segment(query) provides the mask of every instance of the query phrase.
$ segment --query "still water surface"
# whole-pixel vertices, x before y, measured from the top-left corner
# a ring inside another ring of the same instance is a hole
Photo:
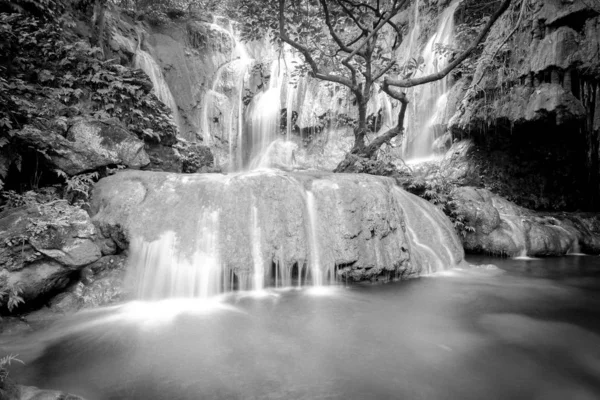
[[[477,264],[495,263],[499,268],[481,267],[448,271],[429,277],[394,284],[341,287],[317,291],[309,289],[265,292],[260,295],[237,294],[212,302],[170,300],[156,303],[135,303],[82,313],[59,322],[54,328],[18,340],[33,347],[24,351],[26,366],[12,368],[13,377],[22,383],[67,391],[92,399],[494,399],[600,399],[600,258],[591,256],[541,260],[503,260],[480,257],[468,260]]]

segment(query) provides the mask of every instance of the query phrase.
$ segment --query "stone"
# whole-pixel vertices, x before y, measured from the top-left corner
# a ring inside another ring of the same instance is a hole
[[[87,213],[81,208],[69,205],[66,201],[56,201],[54,202],[9,210],[0,213],[0,273],[6,277],[9,285],[14,285],[23,289],[22,297],[28,302],[65,287],[73,274],[84,266],[94,262],[101,257],[101,249],[95,244],[97,232]]]
[[[341,274],[358,280],[419,275],[459,264],[463,261],[463,250],[449,220],[433,205],[398,188],[392,179],[359,174],[297,173],[269,170],[230,175],[207,174],[179,175],[166,173],[125,171],[99,181],[92,195],[93,220],[100,226],[119,225],[131,243],[154,243],[171,234],[176,238],[174,250],[180,259],[191,257],[213,235],[220,239],[212,244],[222,266],[233,271],[240,277],[250,275],[259,261],[269,268],[272,262],[290,268],[307,264],[316,251],[311,249],[311,237],[318,241],[320,264],[329,267],[339,266]],[[309,196],[314,198],[314,208],[309,208]]]
[[[145,167],[146,170],[151,170],[169,172],[182,172],[183,168],[183,161],[181,156],[175,148],[158,144],[146,144],[146,151],[150,159],[150,164]]]
[[[144,142],[122,127],[117,123],[82,119],[71,126],[65,138],[52,132],[42,132],[38,129],[31,126],[25,126],[19,133],[19,140],[47,154],[51,163],[57,168],[70,175],[74,175],[111,165],[124,165],[130,168],[140,168],[149,164],[150,160],[144,149]]]
[[[85,400],[81,397],[69,394],[59,391],[50,390],[46,390],[40,389],[36,387],[26,386],[19,386],[19,400]]]
[[[546,215],[523,208],[485,189],[470,187],[459,187],[453,191],[452,196],[456,203],[456,213],[465,217],[465,225],[475,228],[473,232],[466,232],[462,239],[466,251],[506,256],[560,256],[573,252],[585,251],[590,254],[600,254],[600,227],[597,216],[589,216],[573,214],[564,214]]]

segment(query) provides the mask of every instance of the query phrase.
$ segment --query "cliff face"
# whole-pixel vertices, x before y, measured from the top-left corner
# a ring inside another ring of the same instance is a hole
[[[509,164],[512,169],[536,177],[537,183],[531,191],[546,192],[553,202],[572,208],[598,208],[600,196],[599,171],[600,109],[600,5],[594,1],[528,0],[515,3],[492,30],[477,61],[474,75],[464,77],[453,89],[454,96],[461,99],[453,116],[449,121],[449,127],[455,138],[473,137],[476,144],[488,151],[491,162]],[[468,0],[464,7],[470,7]]]

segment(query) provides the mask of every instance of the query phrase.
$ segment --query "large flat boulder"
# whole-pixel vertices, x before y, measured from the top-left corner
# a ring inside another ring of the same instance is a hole
[[[183,175],[165,173],[126,171],[101,180],[95,187],[92,198],[93,218],[102,230],[109,230],[109,226],[120,226],[131,241],[130,267],[137,283],[145,281],[146,287],[140,290],[150,290],[157,275],[166,283],[176,278],[172,271],[192,270],[191,279],[201,280],[201,274],[222,273],[234,281],[238,287],[256,287],[254,279],[263,280],[266,286],[297,271],[315,275],[314,267],[330,279],[332,274],[358,280],[413,276],[455,266],[463,261],[463,249],[449,220],[431,204],[396,187],[393,180],[369,175],[318,173],[287,173],[272,169],[232,175],[203,174]]]

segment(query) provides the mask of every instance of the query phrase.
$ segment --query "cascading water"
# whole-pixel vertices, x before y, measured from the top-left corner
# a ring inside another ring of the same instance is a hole
[[[260,290],[275,286],[324,286],[333,284],[339,279],[374,279],[381,276],[393,279],[400,276],[435,272],[461,263],[464,253],[449,221],[429,203],[397,188],[391,179],[349,174],[294,173],[268,169],[226,175],[210,174],[183,175],[163,173],[125,172],[98,182],[93,201],[98,212],[95,218],[99,224],[119,224],[131,237],[128,279],[139,299],[155,299],[173,297],[208,297],[232,290]]]
[[[297,125],[301,130],[323,129],[323,118],[347,111],[346,93],[336,88],[319,86],[305,78],[293,76],[294,59],[288,51],[271,63],[268,85],[254,96],[248,106],[244,105],[244,91],[252,62],[243,44],[237,40],[230,23],[229,30],[219,26],[235,42],[233,59],[220,67],[204,100],[201,128],[205,140],[210,144],[226,138],[229,171],[247,170],[228,175],[204,175],[192,176],[158,175],[147,180],[144,175],[133,177],[129,186],[143,182],[144,201],[135,208],[120,203],[118,193],[103,200],[124,213],[116,219],[127,226],[132,237],[129,279],[139,298],[148,299],[171,297],[208,297],[232,290],[261,291],[268,287],[313,285],[319,287],[335,283],[339,276],[373,279],[381,275],[393,278],[400,275],[430,273],[459,264],[463,256],[462,247],[445,218],[424,201],[416,199],[398,189],[390,181],[339,175],[334,177],[288,173],[267,168],[280,167],[287,169],[295,164],[296,143],[291,140]],[[452,33],[454,5],[443,14],[437,34],[431,39],[422,56],[429,68],[441,68],[444,61],[434,51],[435,43],[448,44]],[[388,97],[378,91],[368,105],[370,113],[381,114],[376,124],[381,132],[395,125],[392,105]],[[282,105],[287,111],[287,131],[281,131]],[[425,102],[432,101],[435,90],[431,90]],[[333,99],[324,110],[324,97]],[[153,218],[152,226],[144,222],[149,217]],[[203,204],[200,214],[194,204]],[[159,193],[168,193],[165,199]],[[418,22],[418,5],[415,16]]]
[[[175,122],[179,121],[179,111],[175,100],[165,80],[162,72],[159,66],[151,55],[139,48],[135,52],[135,67],[144,71],[152,81],[154,91],[159,100],[169,107],[171,109]]]
[[[284,79],[284,69],[282,65],[283,61],[278,59],[271,63],[269,83],[267,90],[256,95],[248,107],[248,116],[251,154],[250,163],[250,169],[252,169],[270,166],[270,156],[272,152],[268,151],[273,142],[278,139],[280,130],[281,114],[281,90]]]
[[[321,265],[319,244],[317,235],[318,235],[317,225],[318,223],[317,210],[313,193],[307,190],[306,197],[307,212],[309,219],[309,225],[310,231],[309,235],[310,239],[310,268],[314,286],[323,286],[323,279]]]
[[[429,157],[433,154],[432,147],[433,142],[444,124],[447,103],[448,89],[448,80],[445,79],[412,89],[412,100],[413,107],[409,110],[407,125],[409,127],[404,146],[404,157],[408,159],[420,159]],[[454,14],[460,2],[455,0],[441,15],[439,24],[436,32],[428,41],[420,56],[423,62],[423,69],[416,72],[415,77],[424,76],[436,73],[447,66],[449,59],[445,48],[452,47],[455,41],[454,32]],[[415,30],[418,26],[418,3],[415,13],[416,15]]]
[[[213,23],[214,27],[228,36],[234,45],[232,60],[220,66],[215,75],[211,89],[206,92],[203,103],[201,122],[202,137],[208,145],[214,144],[217,131],[222,131],[228,143],[228,154],[227,161],[229,171],[241,170],[243,154],[243,144],[244,84],[250,67],[253,61],[249,56],[244,44],[238,39],[231,24],[229,24],[229,30]]]

